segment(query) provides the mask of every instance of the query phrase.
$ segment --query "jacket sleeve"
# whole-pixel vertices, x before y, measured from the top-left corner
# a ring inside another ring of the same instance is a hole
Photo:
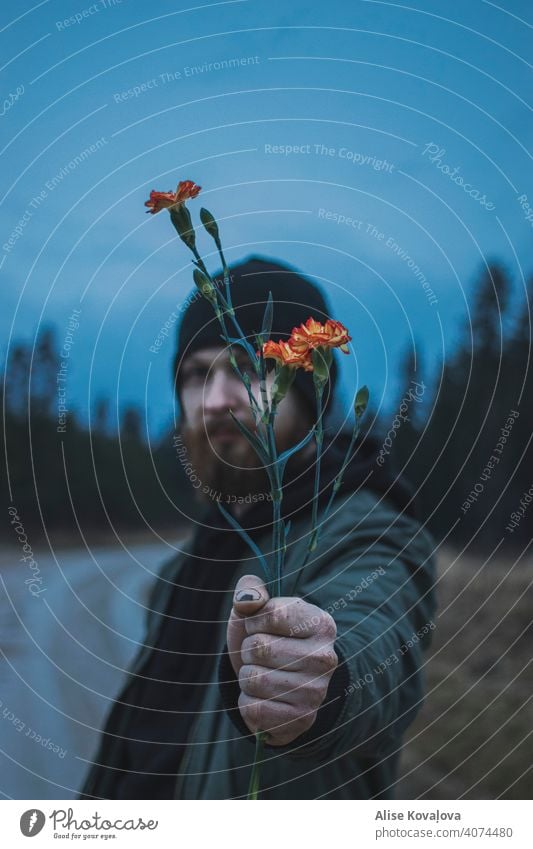
[[[350,496],[337,504],[320,539],[315,557],[305,566],[297,595],[332,614],[337,626],[336,650],[339,662],[313,726],[286,746],[265,746],[293,758],[332,757],[352,751],[364,757],[385,756],[397,747],[405,730],[415,717],[423,702],[423,651],[429,645],[435,625],[434,571],[435,567],[434,541],[415,519],[397,512],[389,502],[366,490]],[[220,660],[219,676],[222,701],[232,721],[244,735],[254,740],[243,721],[237,706],[239,687],[225,648]],[[297,558],[288,555],[285,572],[286,596],[296,579],[301,551]]]

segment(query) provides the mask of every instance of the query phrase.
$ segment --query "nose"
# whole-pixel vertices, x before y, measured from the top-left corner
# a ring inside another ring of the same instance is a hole
[[[241,402],[242,393],[235,377],[228,374],[225,368],[214,368],[210,377],[205,386],[204,397],[204,413],[214,415],[227,414],[229,409],[236,410]]]

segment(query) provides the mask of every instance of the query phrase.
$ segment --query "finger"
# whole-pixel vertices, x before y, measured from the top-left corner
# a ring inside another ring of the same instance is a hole
[[[270,598],[267,588],[261,578],[255,575],[244,575],[239,580],[235,588],[234,595],[233,609],[238,616],[247,616],[255,613],[261,609]]]
[[[269,735],[266,742],[270,745],[285,745],[291,742],[310,727],[316,719],[316,711],[311,709],[303,715],[300,708],[281,701],[258,699],[241,692],[238,702],[239,709],[244,721],[249,729],[254,733],[259,730],[268,731]]]
[[[253,664],[292,672],[305,671],[312,675],[318,675],[327,672],[336,666],[338,662],[337,656],[332,646],[327,646],[321,641],[311,638],[295,640],[289,637],[284,637],[263,633],[258,633],[246,636],[241,645],[241,658],[243,664]]]
[[[303,705],[307,708],[317,710],[322,702],[326,693],[331,673],[313,678],[306,673],[274,670],[259,666],[246,664],[241,667],[239,674],[240,691],[251,697],[263,699],[272,699],[294,705]]]
[[[227,633],[227,643],[229,656],[236,676],[242,664],[240,653],[241,644],[246,635],[245,616],[255,614],[270,598],[264,582],[257,575],[245,575],[240,578],[235,587],[233,605],[228,622]]]
[[[256,613],[246,618],[246,630],[248,635],[262,632],[280,636],[294,637],[298,639],[304,639],[310,636],[320,636],[326,638],[335,638],[336,632],[334,620],[318,607],[296,597],[283,597],[272,599]]]

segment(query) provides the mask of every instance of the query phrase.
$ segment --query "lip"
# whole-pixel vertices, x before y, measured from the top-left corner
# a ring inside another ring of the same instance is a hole
[[[218,431],[211,435],[211,439],[214,440],[232,441],[236,438],[237,434],[233,431]]]

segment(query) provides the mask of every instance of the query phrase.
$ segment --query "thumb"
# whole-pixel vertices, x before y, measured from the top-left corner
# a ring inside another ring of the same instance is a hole
[[[227,627],[227,643],[229,656],[236,676],[238,676],[242,663],[240,651],[241,645],[247,634],[245,626],[245,618],[258,612],[266,603],[270,597],[264,582],[257,575],[244,575],[238,581],[234,591],[233,605]]]
[[[253,575],[244,575],[238,580],[234,593],[233,609],[238,616],[246,616],[258,612],[266,603],[270,597],[266,586],[260,577]]]

